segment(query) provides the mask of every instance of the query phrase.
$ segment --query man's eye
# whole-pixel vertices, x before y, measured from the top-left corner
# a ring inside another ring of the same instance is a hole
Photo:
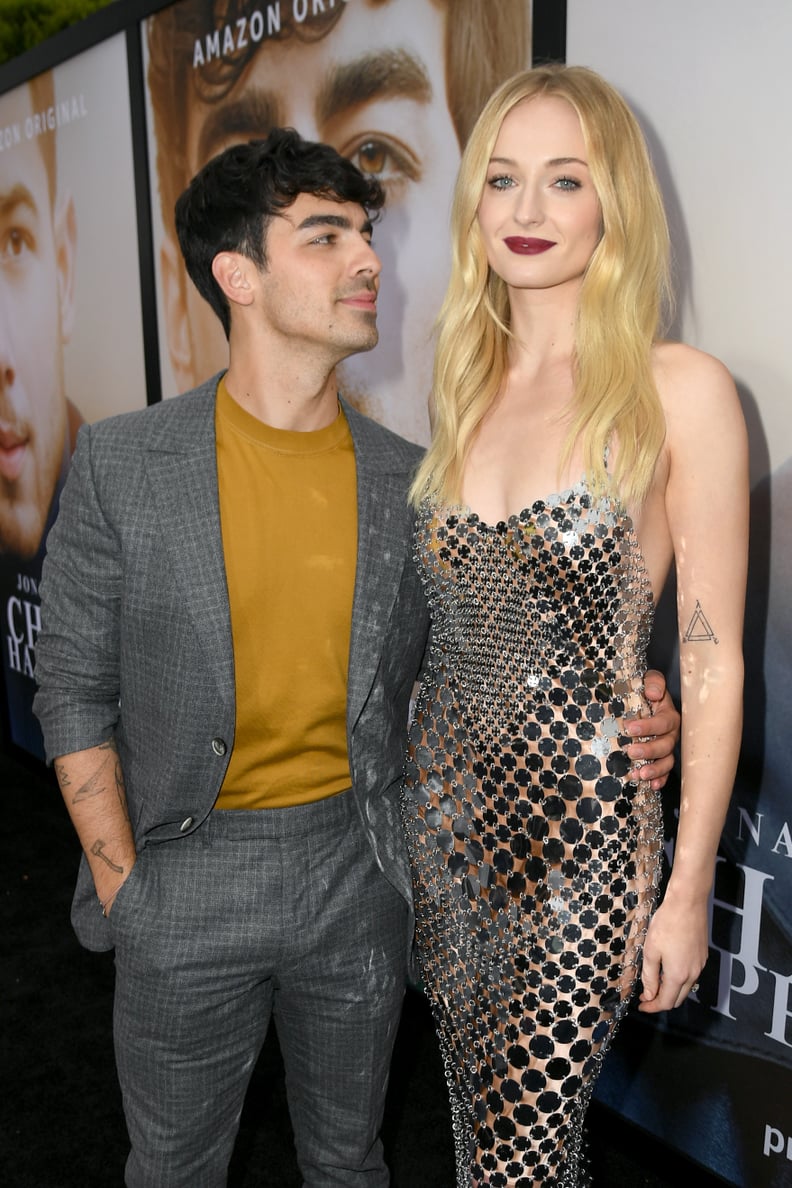
[[[0,257],[5,260],[13,260],[18,259],[33,248],[33,243],[30,235],[22,229],[17,227],[12,227],[0,236]]]
[[[363,173],[380,175],[384,173],[390,157],[387,146],[380,141],[371,140],[361,145],[357,151],[357,164]]]
[[[407,180],[414,181],[419,179],[421,171],[417,161],[409,151],[381,137],[370,136],[357,139],[357,143],[345,147],[341,152],[349,159],[367,176],[376,178],[385,188],[397,186]]]

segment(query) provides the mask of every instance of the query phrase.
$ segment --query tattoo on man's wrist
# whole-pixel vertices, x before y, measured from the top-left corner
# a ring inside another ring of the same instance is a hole
[[[91,854],[102,860],[108,867],[118,873],[124,873],[124,867],[117,864],[110,859],[103,851],[104,848],[107,843],[101,839],[97,839],[92,845],[90,850]]]

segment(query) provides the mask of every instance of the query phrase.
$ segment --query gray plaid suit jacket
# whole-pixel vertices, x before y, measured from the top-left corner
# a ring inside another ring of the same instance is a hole
[[[137,848],[181,838],[199,827],[213,807],[229,761],[236,726],[233,650],[219,516],[214,421],[217,377],[184,396],[82,428],[56,522],[50,534],[41,583],[42,627],[36,650],[37,693],[34,707],[43,729],[48,759],[94,746],[116,736]],[[405,497],[420,450],[345,405],[354,443],[357,469],[358,548],[348,680],[347,727],[353,790],[369,842],[387,879],[410,901],[410,881],[398,806],[409,700],[425,647],[428,624],[427,607],[411,555],[413,519]],[[94,950],[113,947],[109,925],[100,913],[87,863],[82,859],[71,918],[81,943]],[[261,513],[279,515],[277,506]]]

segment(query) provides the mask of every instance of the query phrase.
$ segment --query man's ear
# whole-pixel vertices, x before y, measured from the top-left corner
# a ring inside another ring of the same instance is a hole
[[[53,219],[53,229],[57,275],[60,315],[61,337],[63,342],[68,342],[74,327],[75,313],[75,262],[77,238],[76,218],[73,200],[71,194],[65,192],[57,197]]]
[[[254,266],[248,258],[237,252],[219,252],[212,261],[212,273],[218,285],[229,302],[244,306],[252,304],[254,297]]]
[[[194,387],[194,365],[185,287],[189,283],[184,267],[181,254],[171,238],[166,233],[160,251],[160,266],[165,322],[171,368],[177,391],[182,392]]]

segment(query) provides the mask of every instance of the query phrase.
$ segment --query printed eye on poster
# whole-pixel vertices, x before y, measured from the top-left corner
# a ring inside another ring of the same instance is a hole
[[[385,211],[374,231],[374,245],[383,265],[378,306],[379,345],[372,351],[347,360],[340,369],[343,394],[357,407],[411,440],[426,444],[429,431],[427,406],[432,360],[431,330],[447,283],[449,256],[448,223],[452,188],[464,142],[483,102],[502,80],[528,64],[530,0],[448,0],[392,0],[383,4],[362,0],[225,0],[184,0],[150,16],[143,26],[143,51],[146,67],[152,208],[163,397],[189,389],[227,365],[227,347],[219,321],[185,276],[174,232],[173,207],[179,194],[208,159],[233,143],[266,136],[273,126],[292,126],[308,139],[326,142],[383,183],[387,194]]]
[[[31,710],[36,639],[40,625],[39,583],[48,530],[54,519],[80,424],[146,405],[134,188],[125,41],[120,34],[0,96],[0,593],[3,681],[10,741],[34,755],[43,758],[40,730]]]

